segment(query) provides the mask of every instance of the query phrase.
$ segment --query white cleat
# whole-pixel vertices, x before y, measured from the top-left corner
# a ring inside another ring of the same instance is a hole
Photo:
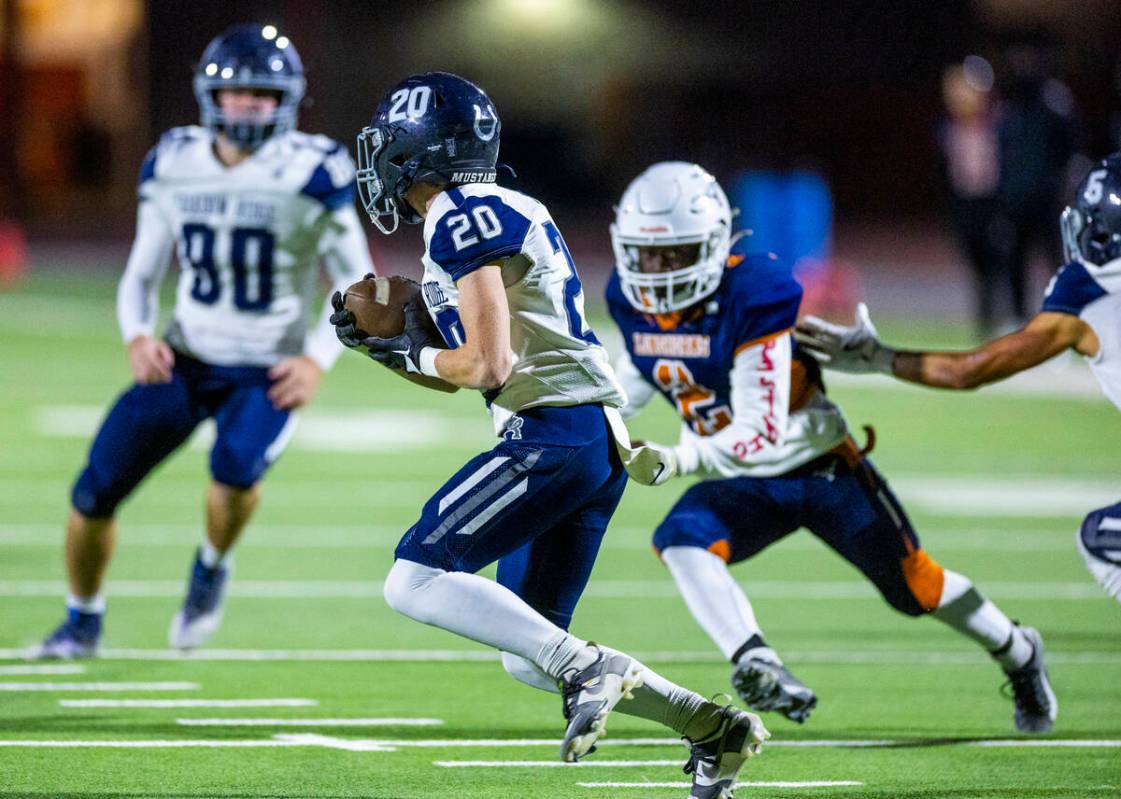
[[[621,653],[606,653],[597,647],[599,653],[595,662],[583,669],[562,676],[563,717],[569,722],[560,750],[562,762],[575,762],[595,749],[595,742],[606,733],[606,718],[620,700],[633,698],[633,690],[643,685],[644,671],[640,663]]]
[[[763,742],[771,736],[758,716],[729,705],[724,710],[720,725],[715,732],[703,739],[691,743],[691,756],[684,769],[685,773],[694,775],[689,799],[733,799],[739,773],[746,761],[761,752]]]

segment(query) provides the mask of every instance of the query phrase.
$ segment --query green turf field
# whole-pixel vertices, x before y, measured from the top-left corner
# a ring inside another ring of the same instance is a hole
[[[166,627],[181,598],[192,551],[199,539],[207,454],[202,445],[186,449],[155,474],[122,512],[119,550],[110,571],[105,659],[56,673],[21,674],[16,650],[41,639],[62,617],[62,530],[69,489],[99,415],[128,380],[108,278],[38,277],[0,295],[0,653],[0,797],[683,797],[685,750],[655,725],[615,714],[607,743],[580,767],[553,767],[563,723],[558,699],[512,682],[488,650],[393,614],[379,595],[395,542],[436,487],[470,455],[491,443],[488,420],[477,395],[430,395],[347,353],[304,420],[302,433],[265,481],[263,505],[241,546],[225,623],[208,652],[183,660],[166,651]],[[853,570],[803,531],[736,569],[772,642],[821,697],[819,708],[805,727],[767,716],[774,743],[742,773],[746,781],[804,785],[743,787],[743,797],[977,797],[1010,799],[1121,796],[1121,608],[1092,583],[1073,546],[1073,533],[1086,510],[1115,501],[1121,462],[1121,418],[1103,399],[992,392],[961,396],[848,381],[834,387],[854,427],[875,422],[879,443],[874,459],[895,485],[933,557],[967,575],[1013,616],[1038,627],[1046,638],[1061,713],[1048,747],[1020,747],[996,666],[934,620],[908,620],[889,609]],[[662,489],[628,488],[572,631],[635,652],[667,676],[709,695],[729,689],[728,668],[690,617],[648,544],[650,532],[685,486],[678,482]],[[92,700],[296,700],[280,706],[139,708],[89,705]],[[636,434],[667,440],[677,435],[671,412],[657,405],[635,427]],[[899,336],[954,342],[954,331],[882,325]]]

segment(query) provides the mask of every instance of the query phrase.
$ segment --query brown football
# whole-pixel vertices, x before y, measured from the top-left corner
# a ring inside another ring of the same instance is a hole
[[[390,338],[399,335],[404,331],[406,305],[413,305],[432,345],[442,348],[447,346],[425,307],[420,284],[409,278],[398,276],[380,276],[365,278],[351,285],[344,294],[344,307],[354,314],[359,331],[368,336]],[[390,370],[416,384],[450,393],[459,390],[456,386],[438,378],[396,370]]]

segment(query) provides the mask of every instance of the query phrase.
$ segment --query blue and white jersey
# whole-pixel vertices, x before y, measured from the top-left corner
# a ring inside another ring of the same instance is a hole
[[[846,439],[847,428],[840,410],[825,396],[816,363],[795,357],[792,333],[803,291],[788,268],[772,255],[748,253],[743,238],[733,245],[718,291],[691,308],[671,314],[653,315],[637,311],[625,298],[616,274],[607,287],[608,308],[622,333],[626,349],[616,366],[631,402],[623,414],[632,415],[655,394],[662,394],[683,420],[679,443],[674,449],[680,474],[698,473],[712,477],[769,477],[783,474],[832,449]]]
[[[141,167],[137,235],[118,297],[119,318],[125,341],[141,334],[151,335],[156,321],[158,285],[173,252],[181,268],[175,307],[165,335],[173,347],[209,364],[228,366],[269,366],[285,356],[307,354],[328,369],[341,350],[326,317],[330,308],[308,308],[318,290],[319,267],[321,260],[336,286],[342,288],[373,269],[365,238],[353,206],[354,167],[344,146],[328,138],[294,131],[271,138],[247,159],[229,168],[214,155],[214,133],[200,126],[168,130],[148,155]]]
[[[1099,352],[1087,361],[1107,398],[1121,410],[1121,260],[1114,260],[1101,267],[1080,261],[1074,261],[1061,268],[1048,286],[1041,310],[1045,312],[1059,312],[1077,316],[1093,329],[1099,341]]]
[[[450,348],[465,342],[459,318],[457,280],[488,264],[501,263],[511,320],[512,373],[497,395],[489,398],[497,432],[514,412],[534,406],[567,406],[591,403],[620,408],[626,401],[606,353],[585,319],[582,287],[571,256],[560,233],[544,205],[526,195],[496,185],[470,184],[446,190],[436,198],[426,215],[423,289],[426,306]]]

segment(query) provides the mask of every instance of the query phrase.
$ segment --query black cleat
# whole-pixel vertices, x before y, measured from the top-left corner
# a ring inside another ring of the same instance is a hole
[[[740,699],[749,707],[758,711],[774,711],[797,723],[803,723],[817,704],[817,698],[812,690],[792,674],[785,666],[765,658],[749,657],[741,660],[733,669],[732,684]]]

